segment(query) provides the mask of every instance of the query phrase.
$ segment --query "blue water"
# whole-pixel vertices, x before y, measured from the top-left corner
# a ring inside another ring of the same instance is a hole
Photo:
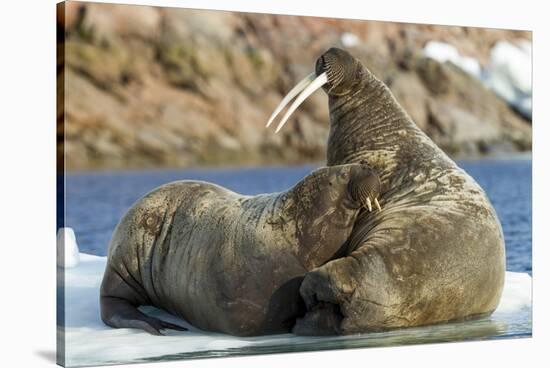
[[[119,220],[133,203],[149,191],[167,182],[185,179],[193,179],[213,182],[243,194],[254,194],[286,190],[316,167],[308,165],[297,167],[280,167],[225,169],[196,169],[111,172],[98,172],[70,174],[66,178],[66,215],[65,224],[75,230],[80,248],[82,252],[103,256],[107,254],[108,245],[114,228]],[[531,180],[531,160],[525,159],[499,160],[488,159],[472,161],[463,161],[458,164],[475,178],[487,193],[497,212],[503,227],[506,245],[507,271],[531,272],[531,229],[532,225],[531,206],[532,185]]]

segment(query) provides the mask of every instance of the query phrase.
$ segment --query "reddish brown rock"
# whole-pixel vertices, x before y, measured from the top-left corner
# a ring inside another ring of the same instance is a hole
[[[440,40],[454,45],[463,55],[473,56],[485,64],[492,45],[498,40],[531,39],[528,32],[286,16],[90,3],[69,2],[61,15],[66,25],[65,62],[65,99],[66,165],[73,169],[239,164],[284,164],[324,160],[328,123],[327,99],[321,91],[308,99],[292,117],[297,124],[289,124],[277,135],[263,128],[269,116],[282,97],[295,83],[313,70],[316,57],[331,46],[343,46],[342,35],[347,32],[356,36],[356,43],[350,50],[389,86],[417,124],[444,149],[454,154],[473,155],[496,152],[529,150],[531,145],[531,125],[479,82],[451,65],[426,60],[421,57],[421,49],[428,40]]]

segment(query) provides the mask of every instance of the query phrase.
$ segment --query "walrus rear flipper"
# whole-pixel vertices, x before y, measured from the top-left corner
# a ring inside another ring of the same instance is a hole
[[[186,328],[148,316],[140,311],[126,300],[112,297],[101,297],[101,316],[104,323],[115,328],[134,328],[141,329],[154,335],[163,335],[160,329],[172,329],[180,331],[186,331]]]
[[[109,326],[116,328],[132,328],[141,329],[154,335],[163,335],[160,329],[172,329],[180,331],[186,331],[187,329],[181,326],[166,322],[156,318],[148,316],[137,309],[139,305],[145,304],[140,295],[131,287],[123,281],[116,271],[115,271],[108,264],[101,287],[100,305],[102,321]]]

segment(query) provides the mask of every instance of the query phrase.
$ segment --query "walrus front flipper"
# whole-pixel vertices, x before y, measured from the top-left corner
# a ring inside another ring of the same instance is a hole
[[[137,309],[139,305],[150,304],[136,290],[126,283],[116,270],[110,265],[108,265],[102,283],[100,293],[100,300],[101,318],[103,322],[109,326],[116,328],[134,328],[141,329],[154,335],[163,335],[160,330],[163,329],[172,329],[180,331],[186,331],[186,328],[148,316]],[[138,287],[137,283],[134,287]]]
[[[141,329],[153,335],[163,335],[160,329],[172,329],[180,331],[186,331],[186,328],[152,317],[148,316],[140,311],[126,300],[113,297],[101,297],[101,316],[104,323],[115,328],[132,328]]]
[[[338,297],[330,286],[321,270],[318,268],[308,273],[307,273],[300,287],[300,293],[307,309],[306,313],[302,318],[298,318],[292,332],[297,335],[310,336],[333,335],[341,334],[340,326],[344,317],[341,312]]]
[[[292,332],[297,335],[304,336],[325,336],[338,335],[340,331],[339,329],[342,319],[342,317],[339,306],[331,303],[319,302],[309,309],[303,318],[298,318],[293,328]]]

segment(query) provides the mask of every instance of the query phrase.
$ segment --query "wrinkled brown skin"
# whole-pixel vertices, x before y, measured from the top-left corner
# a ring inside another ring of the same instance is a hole
[[[259,335],[290,331],[298,315],[303,315],[306,310],[298,293],[304,274],[328,261],[347,240],[365,198],[354,198],[354,186],[370,182],[376,174],[364,165],[354,164],[317,169],[286,192],[253,196],[243,196],[213,184],[195,181],[179,181],[162,186],[151,192],[134,204],[116,227],[110,244],[107,264],[101,288],[101,319],[109,326],[123,328],[137,328],[159,335],[164,328],[183,329],[177,326],[145,315],[136,308],[141,305],[154,305],[184,319],[200,329],[242,336]],[[375,198],[378,193],[368,193]]]
[[[339,258],[330,261],[307,274],[299,290],[307,305],[306,317],[298,320],[293,332],[304,335],[345,334],[423,325],[474,318],[492,313],[499,303],[505,277],[505,251],[502,229],[494,209],[480,186],[431,141],[414,123],[397,102],[387,87],[356,59],[343,50],[330,49],[317,61],[316,73],[328,72],[329,83],[323,87],[329,96],[330,128],[327,151],[327,165],[336,165],[354,163],[364,160],[379,174],[382,185],[380,200],[383,210],[369,214],[361,212],[348,242],[340,251]]]

